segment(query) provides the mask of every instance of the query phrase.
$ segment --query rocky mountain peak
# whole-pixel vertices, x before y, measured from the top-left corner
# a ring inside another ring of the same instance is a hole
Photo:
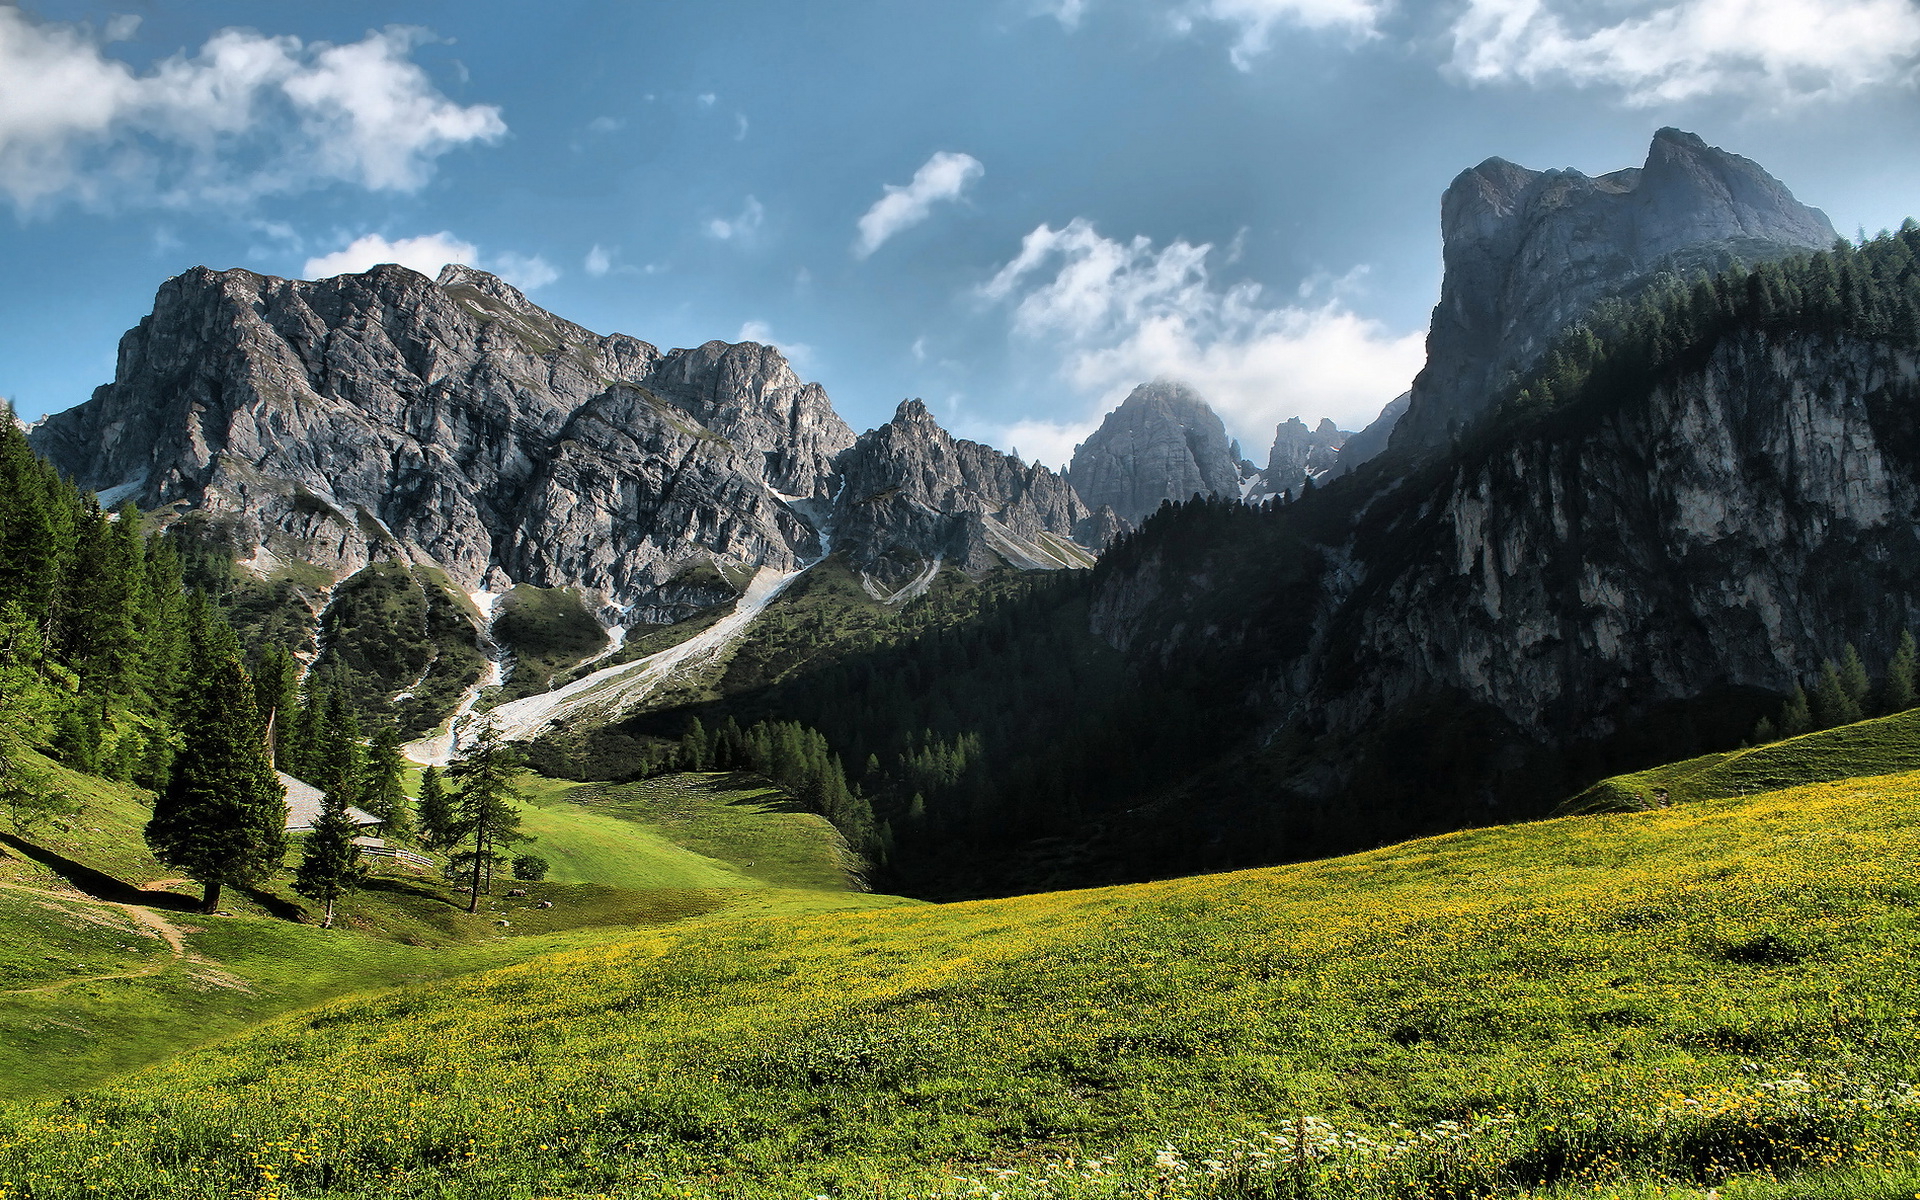
[[[1138,385],[1086,441],[1077,447],[1067,476],[1088,506],[1110,506],[1121,518],[1137,524],[1168,499],[1185,500],[1195,494],[1239,496],[1242,472],[1221,419],[1195,390],[1184,383],[1164,380]]]
[[[836,462],[843,483],[831,511],[836,545],[847,545],[856,568],[868,576],[869,586],[897,592],[943,562],[976,573],[1004,564],[1030,569],[1052,569],[1092,565],[1092,555],[1072,540],[1076,534],[1097,539],[1100,523],[1068,482],[1051,471],[979,443],[950,436],[918,398],[902,402],[891,421],[863,435]]]
[[[1694,134],[1668,128],[1655,133],[1644,165],[1593,177],[1574,170],[1533,171],[1494,157],[1457,176],[1441,200],[1445,276],[1428,339],[1429,362],[1415,382],[1407,412],[1393,433],[1393,446],[1418,452],[1439,446],[1482,411],[1509,373],[1526,370],[1546,351],[1555,335],[1602,299],[1631,293],[1666,271],[1719,270],[1735,261],[1755,262],[1828,246],[1836,235],[1823,213],[1799,203],[1784,185],[1750,160],[1709,145]]]
[[[831,495],[832,460],[854,440],[818,385],[801,382],[774,347],[717,342],[665,355],[634,337],[598,334],[548,313],[492,274],[450,265],[437,281],[393,264],[313,282],[196,267],[161,286],[153,312],[122,339],[116,378],[81,406],[49,418],[32,435],[35,447],[85,486],[132,498],[144,508],[195,508],[225,527],[229,544],[343,571],[394,554],[440,565],[466,590],[516,583],[575,586],[607,603],[651,608],[662,586],[693,564],[790,569],[818,551],[818,531],[788,500]]]

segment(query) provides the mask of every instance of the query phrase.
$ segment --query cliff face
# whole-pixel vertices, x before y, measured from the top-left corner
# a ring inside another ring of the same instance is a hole
[[[975,442],[952,439],[918,399],[902,402],[891,422],[861,436],[835,463],[844,481],[831,509],[836,542],[849,548],[855,566],[875,582],[897,592],[938,560],[975,574],[1005,563],[1028,570],[1091,566],[1092,554],[1072,540],[1077,533],[1097,549],[1110,527],[1084,504],[1071,485],[1049,470]]]
[[[1575,428],[1535,433],[1378,486],[1372,494],[1349,498],[1339,535],[1314,542],[1307,628],[1249,684],[1275,723],[1352,736],[1434,697],[1495,714],[1523,740],[1556,747],[1603,739],[1667,703],[1740,688],[1786,693],[1850,640],[1873,662],[1884,661],[1900,632],[1920,621],[1920,354],[1838,336],[1749,332],[1722,341],[1702,366]],[[1224,582],[1247,573],[1223,555],[1208,568],[1175,572],[1153,559],[1105,581],[1095,605],[1096,628],[1112,643],[1145,658],[1170,662],[1260,640],[1268,634],[1223,602]]]
[[[395,265],[361,274],[308,282],[197,268],[164,284],[153,313],[122,339],[116,378],[83,406],[49,418],[33,432],[33,446],[84,485],[151,507],[192,506],[233,525],[237,544],[342,570],[394,552],[441,564],[463,588],[573,585],[621,606],[662,604],[659,589],[690,561],[791,568],[818,550],[818,533],[792,505],[829,496],[833,458],[854,440],[818,385],[802,383],[772,347],[715,343],[665,354],[630,336],[600,336],[543,311],[494,276],[451,266],[435,281]]]
[[[1322,418],[1318,425],[1311,429],[1297,416],[1277,427],[1275,440],[1270,450],[1267,464],[1262,473],[1261,489],[1269,495],[1290,492],[1297,496],[1309,478],[1321,483],[1339,465],[1342,448],[1352,435],[1338,429],[1330,419]]]
[[[1194,390],[1184,384],[1162,381],[1139,385],[1076,451],[1067,475],[1074,488],[1091,508],[1110,507],[1123,520],[1138,523],[1168,499],[1184,501],[1195,494],[1238,497],[1242,474],[1221,419]]]
[[[1481,412],[1511,372],[1526,370],[1545,352],[1556,332],[1585,315],[1600,299],[1628,293],[1662,271],[1720,270],[1737,258],[1750,264],[1832,244],[1836,233],[1823,213],[1798,203],[1784,186],[1751,161],[1707,145],[1694,134],[1664,128],[1655,135],[1645,165],[1591,178],[1576,171],[1532,171],[1495,157],[1463,173],[1452,182],[1442,199],[1444,281],[1428,337],[1428,363],[1414,383],[1408,410],[1393,431],[1393,447],[1419,453],[1439,448]]]

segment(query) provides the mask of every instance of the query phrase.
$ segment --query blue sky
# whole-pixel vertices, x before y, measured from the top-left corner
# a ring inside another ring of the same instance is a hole
[[[1847,232],[1891,226],[1920,209],[1920,10],[1912,0],[1459,0],[975,0],[963,3],[493,3],[45,2],[0,11],[0,331],[0,390],[29,418],[77,403],[112,374],[116,343],[166,277],[198,264],[308,277],[392,259],[426,267],[457,257],[519,281],[541,305],[589,327],[673,347],[746,338],[780,343],[858,430],[885,420],[902,397],[923,396],[951,429],[1054,464],[1135,381],[1184,376],[1206,393],[1256,458],[1287,415],[1360,425],[1410,380],[1439,283],[1438,196],[1455,173],[1490,156],[1593,173],[1641,163],[1653,129],[1673,124],[1758,161]]]

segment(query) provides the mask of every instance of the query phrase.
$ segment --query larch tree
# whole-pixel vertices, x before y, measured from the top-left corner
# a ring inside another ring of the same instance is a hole
[[[477,912],[483,884],[490,890],[493,868],[506,862],[501,850],[506,845],[533,840],[520,830],[519,793],[514,780],[522,764],[521,754],[499,739],[496,727],[490,721],[482,724],[473,747],[449,768],[448,776],[458,787],[458,811],[463,840],[471,839],[470,843],[452,856],[450,867],[468,877],[469,913]]]
[[[284,854],[287,811],[284,792],[270,765],[251,683],[242,663],[234,633],[218,617],[205,613],[191,630],[191,669],[180,727],[182,746],[144,832],[147,843],[161,861],[180,870],[204,888],[203,913],[216,911],[222,887],[259,881],[279,866]]]

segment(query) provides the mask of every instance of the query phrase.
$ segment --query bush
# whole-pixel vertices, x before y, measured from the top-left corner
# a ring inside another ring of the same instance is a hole
[[[544,879],[549,869],[548,861],[542,857],[534,854],[519,854],[512,859],[512,868],[515,879],[523,881],[540,881]]]

